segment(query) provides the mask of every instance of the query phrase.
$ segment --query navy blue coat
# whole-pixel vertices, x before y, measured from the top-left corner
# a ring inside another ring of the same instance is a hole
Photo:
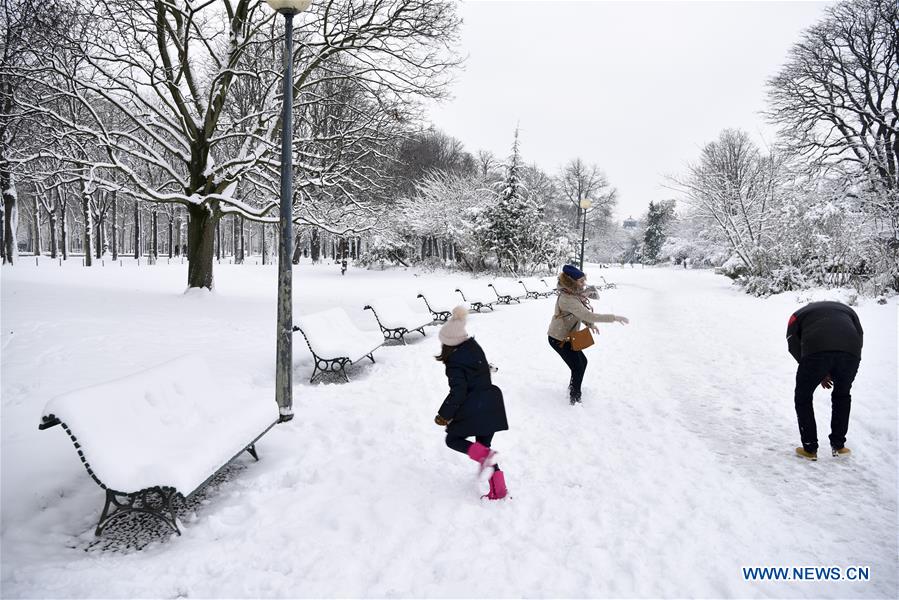
[[[482,348],[472,337],[457,347],[446,361],[446,373],[451,390],[438,411],[443,418],[452,421],[447,428],[448,433],[465,437],[476,435],[488,435],[508,428],[502,393],[498,387],[492,384],[489,366]]]

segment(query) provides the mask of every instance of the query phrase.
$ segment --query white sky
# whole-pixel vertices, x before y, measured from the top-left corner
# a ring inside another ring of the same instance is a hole
[[[746,129],[760,145],[774,140],[774,130],[763,119],[766,80],[777,72],[802,30],[821,19],[826,2],[701,2],[495,1],[463,2],[462,52],[469,56],[452,89],[454,99],[431,109],[431,120],[439,128],[462,140],[469,152],[487,148],[503,159],[509,155],[515,124],[520,123],[523,158],[555,175],[562,164],[575,156],[599,165],[619,191],[618,219],[643,214],[649,202],[676,196],[663,187],[665,175],[681,173],[685,163],[696,159],[702,146],[728,127]]]

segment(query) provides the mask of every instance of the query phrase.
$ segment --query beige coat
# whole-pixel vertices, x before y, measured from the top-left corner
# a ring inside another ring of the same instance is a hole
[[[615,321],[615,315],[594,313],[589,310],[573,294],[559,293],[556,303],[554,314],[548,329],[548,336],[563,342],[570,335],[579,329],[581,323],[588,325],[600,322],[610,323]]]

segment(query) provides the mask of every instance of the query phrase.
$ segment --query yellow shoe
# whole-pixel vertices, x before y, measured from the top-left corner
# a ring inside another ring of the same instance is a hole
[[[851,454],[851,450],[847,447],[843,447],[838,449],[832,447],[832,456],[837,457],[847,457]]]
[[[811,461],[817,461],[817,454],[815,453],[808,452],[802,447],[796,447],[795,450],[796,454],[801,457]]]

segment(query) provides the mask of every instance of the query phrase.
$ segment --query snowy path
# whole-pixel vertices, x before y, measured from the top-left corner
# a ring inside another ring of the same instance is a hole
[[[480,502],[474,487],[472,462],[446,448],[432,418],[446,391],[445,377],[434,359],[436,336],[379,351],[377,364],[350,370],[351,384],[310,386],[308,357],[298,349],[296,418],[261,441],[262,462],[251,464],[210,496],[210,502],[187,519],[184,537],[129,554],[86,552],[103,494],[87,476],[61,431],[36,432],[37,417],[48,396],[181,353],[202,352],[224,379],[254,394],[272,395],[273,271],[221,267],[216,296],[186,297],[173,293],[184,274],[174,267],[131,280],[124,274],[97,274],[93,280],[25,271],[3,272],[2,597],[307,597],[311,596],[538,597],[895,597],[897,589],[896,302],[858,308],[866,332],[865,355],[856,388],[848,443],[855,453],[850,460],[807,463],[791,456],[797,437],[792,401],[793,364],[783,339],[786,318],[797,305],[791,296],[760,300],[741,295],[712,273],[661,269],[604,271],[620,288],[603,294],[596,310],[627,315],[632,324],[604,326],[590,357],[583,406],[568,407],[566,370],[544,337],[553,300],[529,301],[470,318],[469,328],[499,369],[494,381],[504,389],[511,430],[495,437],[513,499],[499,503]],[[451,289],[464,277],[354,271],[342,279],[326,266],[299,270],[297,311],[342,304],[368,329],[374,326],[359,309],[369,295],[413,295],[420,286]],[[869,566],[870,582],[743,582],[741,566]],[[816,405],[820,436],[826,446],[829,403],[824,395]]]

